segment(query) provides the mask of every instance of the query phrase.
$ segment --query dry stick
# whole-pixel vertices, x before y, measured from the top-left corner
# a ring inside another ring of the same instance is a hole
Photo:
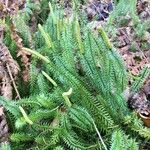
[[[6,0],[5,3],[6,8],[8,8],[8,0]]]
[[[147,58],[141,49],[138,47],[138,51],[139,50],[146,61],[148,64],[148,59]]]
[[[93,119],[93,124],[96,131],[101,142],[105,150],[108,150],[100,134],[100,132],[99,132],[95,123]]]
[[[6,65],[8,72],[13,84],[15,90],[18,98],[21,99],[20,95],[17,89],[17,86],[16,85],[13,77],[9,66],[7,63]]]

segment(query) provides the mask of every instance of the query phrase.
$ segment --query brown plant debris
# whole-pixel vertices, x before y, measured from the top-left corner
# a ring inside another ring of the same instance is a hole
[[[11,70],[11,74],[12,73],[14,78],[18,76],[17,75],[19,71],[19,67],[17,63],[12,57],[7,47],[2,43],[0,43],[0,61],[3,66],[6,67],[6,64],[8,64]]]
[[[16,43],[17,47],[17,57],[21,57],[21,60],[23,68],[24,68],[22,73],[23,75],[23,80],[26,82],[30,81],[29,80],[29,73],[30,59],[31,54],[30,53],[23,50],[22,51],[23,45],[22,40],[15,30],[16,29],[12,28],[11,33],[12,41],[13,39]]]
[[[20,8],[21,10],[24,6],[25,0],[0,0],[0,18],[3,18],[7,15],[12,15],[17,13]]]
[[[137,5],[137,10],[139,17],[143,20],[145,20],[148,19],[146,20],[150,19],[150,1],[148,0],[138,0]]]
[[[0,95],[5,97],[6,98],[11,99],[12,97],[12,87],[10,81],[10,79],[7,72],[4,70],[7,69],[2,66],[2,63],[0,63]],[[3,108],[4,107],[0,106],[0,142],[5,141],[7,140],[8,136],[8,127],[6,119]]]
[[[150,49],[150,43],[149,39],[150,37],[150,33],[148,32],[147,32],[144,34],[148,37],[143,37],[142,39],[136,38],[136,30],[135,32],[132,26],[126,26],[119,28],[117,31],[117,35],[115,39],[113,39],[113,41],[115,45],[119,50],[119,51],[123,57],[124,60],[129,72],[133,75],[138,75],[139,71],[144,67],[144,65],[149,63],[150,61],[150,55],[149,57]],[[143,47],[143,43],[147,44],[148,46],[144,48]]]
[[[0,92],[1,96],[5,97],[9,99],[12,99],[12,88],[9,75],[8,74],[6,71],[6,67],[5,69],[4,67],[0,65]]]
[[[8,131],[8,127],[5,115],[1,115],[3,116],[0,116],[0,142],[7,141],[8,139],[9,134]]]
[[[11,74],[12,74],[14,80],[15,78],[16,80],[19,71],[19,67],[17,63],[12,57],[7,47],[1,42],[0,43],[0,95],[6,98],[7,99],[12,99],[12,82],[9,73],[7,69],[7,66],[9,66]],[[0,106],[0,141],[3,141],[7,140],[8,136],[8,126],[6,120],[5,114],[3,112],[3,108],[4,107]]]
[[[0,43],[3,39],[4,29],[4,26],[2,25],[0,25]]]
[[[143,91],[139,91],[141,92],[136,93],[130,98],[128,102],[130,107],[131,107],[138,112],[141,112],[139,113],[146,115],[144,116],[149,116],[150,114],[150,102],[148,101],[146,96],[144,92]]]
[[[7,47],[3,44],[4,32],[5,29],[3,25],[0,25],[0,95],[6,98],[7,99],[12,99],[13,96],[12,91],[13,89],[12,84],[17,92],[15,84],[15,79],[16,81],[19,70],[19,67],[17,63],[12,57]],[[18,10],[23,8],[24,6],[25,0],[0,0],[0,19],[4,20],[6,16],[8,16],[10,17],[18,12]],[[7,141],[9,132],[5,114],[2,106],[0,106],[0,142]],[[17,95],[18,97],[18,92]]]
[[[14,79],[15,78],[16,78],[18,74],[19,68],[19,67],[16,61],[15,62],[11,55],[9,51],[6,46],[2,43],[0,43],[0,79],[1,83],[0,81],[1,85],[1,95],[9,99],[12,99],[12,89],[10,77],[8,73],[8,71],[6,65],[9,65],[11,73],[12,73]]]
[[[113,7],[112,0],[104,0],[100,1],[96,0],[90,0],[86,7],[84,8],[87,14],[88,20],[90,21],[94,19],[98,20],[99,21],[103,21],[108,18],[109,14],[113,9]]]

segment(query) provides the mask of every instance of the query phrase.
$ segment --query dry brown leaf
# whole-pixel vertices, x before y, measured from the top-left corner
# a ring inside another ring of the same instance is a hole
[[[18,73],[20,69],[19,70],[19,65],[17,63],[12,57],[7,47],[2,43],[0,43],[0,61],[5,67],[7,63],[10,67],[11,71],[11,73],[12,73],[14,78],[17,77]]]
[[[7,141],[8,141],[8,134],[9,136],[8,131],[8,127],[5,115],[1,115],[3,116],[0,116],[0,142]]]
[[[8,75],[4,77],[2,81],[1,91],[1,95],[8,99],[12,99],[12,87],[10,79],[8,76]]]
[[[10,69],[14,78],[16,78],[18,74],[19,68],[19,67],[16,61],[15,62],[11,55],[9,51],[6,46],[2,43],[0,43],[0,95],[6,98],[7,99],[12,99],[12,88],[13,90],[11,83],[12,85],[11,81],[8,71],[6,68],[7,65],[9,65],[11,69]],[[5,115],[4,114],[3,108],[4,107],[0,106],[0,142],[5,141],[9,140],[8,139],[8,127]]]
[[[19,11],[18,10],[23,8],[24,6],[25,0],[0,0],[0,18],[4,18],[5,16],[10,15],[10,16],[15,14]]]
[[[14,41],[15,41],[18,48],[17,51],[17,57],[21,57],[21,61],[24,68],[22,75],[23,73],[23,80],[26,82],[30,81],[29,80],[29,73],[30,59],[31,54],[30,53],[23,50],[22,49],[23,47],[22,40],[15,30],[14,29],[13,27],[12,29],[11,36]]]
[[[2,25],[0,25],[0,95],[3,96],[7,99],[12,99],[12,82],[14,86],[14,79],[16,79],[19,71],[19,67],[17,63],[12,57],[7,47],[2,43],[4,34],[4,26]],[[10,16],[15,14],[19,11],[18,10],[23,8],[25,0],[0,0],[0,19],[4,19],[6,16]],[[0,142],[9,140],[8,139],[8,127],[5,115],[4,114],[3,108],[4,107],[0,106]],[[9,66],[9,70],[8,72],[7,66]],[[11,78],[10,76],[11,74]],[[13,82],[12,80],[13,78]]]
[[[150,76],[146,84],[144,85],[143,90],[143,91],[149,100],[150,100]]]
[[[2,107],[0,107],[0,116],[4,115],[4,108]]]
[[[137,11],[139,15],[139,17],[143,20],[148,19],[146,20],[150,19],[150,1],[148,0],[138,0],[137,7]]]
[[[0,25],[0,44],[2,42],[3,38],[4,30],[4,26],[2,25]]]

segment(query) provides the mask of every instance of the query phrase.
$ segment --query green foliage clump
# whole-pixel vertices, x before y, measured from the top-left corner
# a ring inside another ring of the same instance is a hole
[[[35,41],[34,46],[35,50],[31,50],[27,43],[28,48],[22,48],[26,51],[30,52],[33,55],[30,68],[30,96],[19,100],[20,101],[7,101],[0,97],[0,104],[4,106],[8,112],[7,114],[8,118],[14,118],[15,122],[10,120],[10,125],[13,127],[10,135],[12,149],[26,147],[26,149],[34,149],[47,150],[51,149],[60,150],[66,149],[77,150],[89,150],[104,149],[121,150],[138,150],[138,139],[134,135],[138,134],[139,137],[144,137],[150,140],[150,129],[144,128],[141,122],[128,108],[123,93],[127,86],[127,73],[122,60],[120,56],[109,40],[103,28],[98,29],[99,34],[96,38],[88,28],[84,33],[81,33],[82,28],[76,14],[68,19],[63,14],[63,10],[55,11],[49,2],[50,12],[46,22],[42,25],[39,24],[37,31],[34,36]],[[142,82],[140,81],[134,84],[132,90],[138,90]],[[20,31],[25,42],[29,34]],[[148,75],[149,68],[144,69],[144,77]]]

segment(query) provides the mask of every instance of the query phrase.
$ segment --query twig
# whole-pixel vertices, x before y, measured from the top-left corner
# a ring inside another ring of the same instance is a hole
[[[5,3],[6,8],[8,8],[8,0],[6,0]]]
[[[98,130],[94,121],[93,120],[93,124],[96,131],[101,142],[105,150],[108,150],[100,134]]]
[[[18,98],[21,99],[20,95],[17,89],[17,86],[16,85],[13,77],[9,66],[7,63],[6,65],[8,72],[13,84],[15,90]]]

